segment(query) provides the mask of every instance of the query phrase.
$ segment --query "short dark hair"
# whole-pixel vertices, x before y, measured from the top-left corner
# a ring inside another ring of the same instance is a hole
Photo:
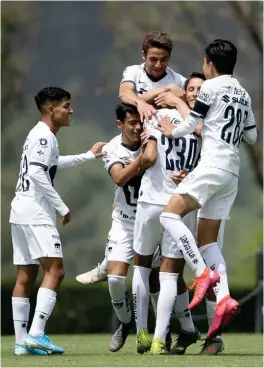
[[[34,98],[35,101],[38,109],[40,112],[43,112],[43,108],[42,110],[43,105],[47,103],[48,102],[59,102],[63,100],[64,98],[71,99],[71,94],[67,91],[61,88],[57,87],[46,87],[42,89],[38,92],[38,93]]]
[[[234,44],[228,40],[216,39],[208,45],[205,49],[205,51],[207,62],[211,61],[213,64],[216,70],[219,74],[233,74],[233,71],[236,64],[237,58],[237,50]]]
[[[126,113],[134,114],[138,114],[138,111],[136,107],[132,105],[122,103],[118,105],[117,105],[115,109],[116,115],[117,120],[120,120],[123,124],[124,122],[126,117]]]
[[[147,51],[151,48],[158,48],[166,50],[171,54],[172,48],[173,48],[173,44],[170,38],[167,33],[165,33],[157,31],[153,31],[146,34],[144,39],[143,42],[142,49],[146,55]]]
[[[193,72],[188,78],[185,82],[184,85],[184,89],[186,92],[189,83],[191,79],[196,78],[197,78],[201,79],[205,81],[206,79],[206,78],[203,73],[195,72]]]

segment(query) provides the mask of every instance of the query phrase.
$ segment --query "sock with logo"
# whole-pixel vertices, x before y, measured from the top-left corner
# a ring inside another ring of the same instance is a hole
[[[121,322],[126,324],[130,322],[131,320],[131,311],[129,297],[128,292],[126,286],[126,277],[122,276],[108,275],[108,281],[109,291],[111,298],[113,307],[117,316],[120,321]]]
[[[190,310],[189,309],[189,294],[188,290],[182,294],[178,295],[177,298],[174,308],[175,315],[178,319],[180,323],[181,327],[181,329],[190,332],[194,332],[195,328]]]
[[[37,336],[41,335],[45,333],[45,329],[46,323],[53,310],[54,306],[55,306],[57,293],[54,291],[50,289],[46,288],[39,288],[37,295],[37,300],[35,312],[29,334],[33,336]]]
[[[12,303],[13,319],[15,334],[15,343],[18,344],[22,345],[24,344],[24,340],[27,334],[27,328],[29,316],[30,309],[30,305],[29,298],[19,297],[12,297]]]
[[[134,312],[135,320],[137,328],[137,334],[142,328],[147,329],[148,323],[148,318],[149,296],[150,292],[149,285],[149,277],[152,269],[139,266],[134,266],[134,270],[132,282],[132,292],[133,296]]]
[[[201,254],[207,266],[208,267],[218,272],[220,276],[220,281],[214,289],[215,295],[216,295],[217,303],[226,296],[230,295],[229,291],[227,275],[226,270],[226,264],[222,254],[216,242],[210,244],[204,245],[199,248]]]
[[[167,230],[172,238],[176,243],[178,248],[182,253],[185,260],[187,264],[196,275],[196,276],[200,276],[203,272],[205,270],[206,266],[196,244],[196,242],[191,232],[183,222],[181,216],[171,213],[163,212],[160,216],[160,221],[165,230]]]
[[[174,273],[160,272],[160,296],[158,301],[156,325],[154,337],[165,341],[168,330],[168,327],[170,323],[170,320],[177,295],[177,284],[178,274]]]

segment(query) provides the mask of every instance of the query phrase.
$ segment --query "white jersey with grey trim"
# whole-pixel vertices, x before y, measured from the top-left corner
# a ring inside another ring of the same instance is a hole
[[[170,84],[175,84],[183,89],[186,78],[181,75],[177,73],[172,69],[168,67],[166,69],[166,75],[161,78],[156,80],[147,74],[145,70],[145,63],[141,63],[143,64],[137,65],[129,66],[124,70],[122,79],[120,84],[127,82],[131,82],[135,85],[136,93],[138,94],[142,94],[155,88],[164,87]]]
[[[252,129],[256,129],[255,125],[255,121],[251,106],[251,99],[248,93],[240,84],[238,80],[230,75],[224,75],[205,81],[202,85],[195,104],[194,110],[191,114],[195,117],[203,118],[201,159],[200,164],[206,166],[210,166],[222,169],[233,173],[239,175],[240,158],[239,149],[240,142],[243,136]]]
[[[58,164],[59,152],[58,142],[56,137],[45,123],[40,121],[32,128],[28,135],[24,144],[21,158],[20,171],[18,180],[15,192],[15,196],[11,204],[10,223],[23,224],[40,225],[38,224],[56,225],[56,217],[55,210],[57,210],[63,217],[69,210],[53,187],[53,182],[56,172]]]
[[[198,163],[201,146],[201,138],[192,133],[177,139],[166,138],[160,131],[154,128],[158,125],[156,118],[154,116],[149,124],[146,125],[150,135],[150,139],[155,139],[157,142],[157,148],[158,154],[155,163],[145,173],[142,179],[138,202],[144,202],[153,204],[166,205],[174,192],[177,185],[171,180],[171,175],[175,174],[181,170],[185,170],[189,173]],[[157,116],[163,116],[168,115],[171,119],[172,123],[176,125],[182,123],[184,120],[176,109],[162,109],[157,111]]]
[[[122,187],[116,185],[115,190],[115,195],[114,200],[115,208],[112,214],[112,218],[117,219],[129,221],[133,223],[135,219],[136,213],[137,203],[140,185],[142,176],[137,176],[129,181],[127,184]],[[104,155],[103,159],[105,163],[105,167],[109,173],[111,168],[117,163],[122,164],[124,167],[128,161],[133,161],[139,156],[140,152],[140,148],[133,150],[124,143],[122,141],[122,135],[118,135],[105,145],[102,151]]]

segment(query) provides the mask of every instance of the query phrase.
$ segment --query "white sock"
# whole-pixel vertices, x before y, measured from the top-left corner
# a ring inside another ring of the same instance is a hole
[[[218,272],[220,276],[220,281],[214,289],[215,294],[217,303],[226,296],[230,295],[229,291],[227,275],[226,270],[226,264],[222,254],[216,242],[209,244],[200,247],[199,249],[202,256],[208,268],[210,268]]]
[[[141,328],[147,329],[148,321],[149,294],[149,278],[151,270],[152,269],[139,266],[134,266],[134,270],[132,282],[132,289],[134,309],[134,313],[137,330],[137,334]]]
[[[213,301],[206,299],[206,307],[207,313],[208,325],[209,329],[211,328],[212,324],[215,314],[216,305],[216,301]],[[221,337],[222,336],[218,335],[214,337],[221,339]]]
[[[195,272],[196,276],[200,276],[203,272],[205,270],[206,266],[200,253],[195,240],[191,232],[183,222],[181,216],[171,213],[163,212],[160,216],[160,221],[165,230],[167,230],[175,242],[176,242],[177,246],[182,253],[184,258],[186,262],[193,272]]]
[[[45,326],[48,319],[50,315],[51,314],[56,302],[56,297],[57,293],[54,291],[50,289],[46,288],[39,288],[37,295],[37,300],[35,312],[31,327],[29,333],[30,335],[34,336],[38,336],[44,334]]]
[[[188,290],[182,294],[178,295],[177,298],[174,308],[175,315],[178,319],[180,323],[182,329],[189,332],[194,332],[195,330],[195,325],[194,327],[192,316],[188,306],[189,306],[189,294]]]
[[[27,328],[29,316],[30,308],[29,298],[17,297],[12,297],[12,303],[13,319],[15,334],[15,343],[18,344],[24,345],[24,340],[27,333]]]
[[[122,323],[129,323],[131,320],[131,311],[128,292],[126,286],[126,277],[124,276],[108,275],[108,280],[109,292],[110,294],[113,307],[118,318]]]
[[[101,266],[101,269],[105,272],[107,272],[107,261],[106,257],[105,257],[100,266]]]
[[[157,316],[157,308],[158,300],[160,292],[159,291],[155,293],[152,293],[150,294],[151,300],[152,305],[155,316],[156,318]]]
[[[158,338],[164,341],[167,333],[170,320],[177,295],[177,284],[178,274],[174,273],[160,272],[160,296],[158,301],[157,312],[156,326],[155,331],[154,338]]]

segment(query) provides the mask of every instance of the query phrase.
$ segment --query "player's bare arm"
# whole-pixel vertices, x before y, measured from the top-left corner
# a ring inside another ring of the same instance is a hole
[[[122,187],[122,186],[126,185],[129,181],[140,173],[140,167],[142,154],[140,154],[137,158],[137,159],[132,162],[129,162],[129,164],[124,166],[120,163],[116,163],[110,170],[110,174],[113,180],[117,185]]]
[[[150,139],[146,145],[144,152],[141,158],[141,172],[143,172],[145,171],[155,163],[158,154],[157,147],[157,141],[153,139]]]

